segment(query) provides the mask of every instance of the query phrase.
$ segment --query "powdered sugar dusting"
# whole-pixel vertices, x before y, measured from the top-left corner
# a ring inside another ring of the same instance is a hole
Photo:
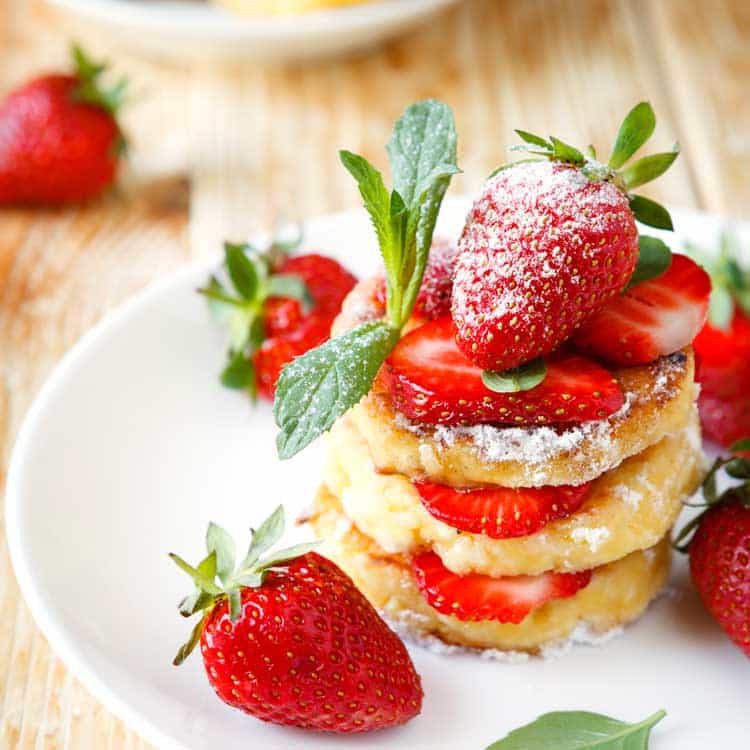
[[[513,664],[525,663],[536,656],[545,659],[559,658],[567,654],[575,645],[602,646],[625,632],[621,625],[604,632],[596,632],[586,623],[580,623],[567,638],[546,645],[540,648],[536,654],[524,651],[475,648],[446,643],[433,634],[424,633],[421,628],[424,618],[418,614],[410,611],[401,611],[397,616],[381,611],[381,615],[386,619],[391,628],[402,638],[436,655],[445,656],[460,654],[475,655],[484,660]]]
[[[595,552],[600,548],[601,544],[609,538],[611,534],[610,530],[606,527],[582,527],[574,529],[571,533],[571,537],[575,542],[587,544],[591,552]]]
[[[470,212],[459,246],[452,309],[464,347],[480,340],[481,366],[490,369],[504,369],[519,363],[529,347],[529,335],[535,338],[537,353],[546,353],[571,335],[575,323],[622,288],[632,272],[637,254],[637,230],[625,195],[610,182],[592,182],[577,168],[545,160],[506,169],[489,181]]]

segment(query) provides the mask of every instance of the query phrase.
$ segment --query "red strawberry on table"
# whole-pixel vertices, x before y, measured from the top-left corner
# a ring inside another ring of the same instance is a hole
[[[418,318],[433,320],[450,314],[451,298],[457,248],[452,242],[444,238],[437,238],[432,244],[422,280],[420,290],[415,303],[412,315]],[[385,310],[386,302],[386,288],[385,279],[381,279],[375,291],[376,300]]]
[[[550,571],[537,576],[519,576],[493,577],[476,573],[460,576],[448,570],[437,555],[431,551],[417,556],[413,561],[413,570],[418,586],[428,603],[440,613],[451,615],[463,621],[489,620],[517,624],[523,621],[528,614],[552,599],[573,596],[590,582],[592,574],[590,570],[571,573]]]
[[[255,531],[246,557],[235,570],[234,545],[226,531],[212,524],[207,535],[208,555],[195,569],[173,554],[172,559],[193,578],[197,589],[180,603],[180,613],[187,617],[200,612],[202,618],[174,661],[181,664],[199,642],[208,679],[221,701],[265,721],[315,730],[346,733],[371,731],[405,723],[420,712],[423,694],[420,679],[401,640],[392,632],[346,574],[329,560],[310,550],[313,545],[301,545],[263,557],[283,534],[283,511],[281,507]]]
[[[711,277],[712,289],[708,320],[693,343],[696,356],[696,379],[701,385],[699,408],[703,430],[707,437],[727,447],[750,433],[750,312],[750,269],[739,262],[742,252],[729,234],[724,233],[718,257],[711,257],[692,246],[687,251],[706,268]]]
[[[664,228],[672,228],[669,216],[661,206],[627,192],[664,172],[677,155],[677,151],[645,157],[622,170],[623,165],[650,136],[655,124],[653,112],[646,102],[635,107],[622,124],[608,164],[598,163],[592,150],[587,155],[553,137],[548,140],[523,131],[517,131],[535,158],[501,168],[485,185],[468,216],[459,244],[452,300],[452,315],[456,324],[458,345],[477,366],[494,372],[514,368],[557,349],[590,316],[613,299],[627,286],[640,256],[636,219]]]
[[[114,181],[124,144],[123,137],[115,118],[124,94],[125,82],[121,81],[108,91],[101,87],[100,78],[106,66],[90,61],[79,48],[73,47],[75,70],[73,74],[52,74],[35,79],[11,92],[0,106],[0,204],[63,204],[83,201],[95,197]]]
[[[547,362],[546,375],[540,384],[522,392],[497,393],[484,385],[482,371],[465,356],[455,343],[455,326],[449,317],[425,324],[413,330],[401,339],[387,360],[383,375],[395,407],[412,420],[432,424],[472,424],[493,422],[532,425],[604,419],[620,409],[624,402],[622,391],[610,372],[595,362],[577,354],[559,352]]]
[[[248,390],[272,401],[281,371],[290,361],[327,340],[333,320],[337,314],[345,297],[356,282],[356,278],[332,258],[316,254],[307,254],[287,257],[302,242],[299,236],[291,242],[273,241],[269,247],[262,251],[248,244],[225,243],[224,269],[227,279],[223,282],[214,275],[200,292],[206,296],[217,318],[226,325],[229,339],[228,363],[221,375],[221,381],[227,387]]]
[[[591,483],[575,486],[566,486],[531,488],[508,488],[500,487],[469,489],[457,489],[449,486],[424,482],[414,482],[422,503],[431,515],[450,526],[467,532],[484,535],[496,539],[524,536],[535,533],[552,521],[571,515],[585,502]]]
[[[704,495],[707,509],[688,523],[676,540],[677,548],[689,554],[690,570],[693,583],[706,608],[734,643],[750,657],[750,459],[739,456],[716,460],[704,483]],[[740,484],[735,484],[718,497],[716,491],[716,472],[723,468],[734,479],[742,480]],[[750,439],[744,439],[733,446],[731,451],[737,454],[750,450]],[[694,529],[695,533],[689,541],[685,541]]]
[[[683,255],[673,255],[671,265],[663,274],[630,287],[626,292],[593,315],[581,327],[574,337],[575,344],[582,351],[593,355],[615,365],[644,364],[676,351],[690,344],[705,323],[711,292],[711,282],[707,273],[691,259]]]

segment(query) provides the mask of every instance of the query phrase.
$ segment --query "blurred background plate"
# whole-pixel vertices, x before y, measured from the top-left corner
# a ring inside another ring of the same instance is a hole
[[[374,0],[360,4],[288,15],[250,17],[235,14],[211,3],[197,0],[49,0],[52,4],[74,15],[77,19],[110,34],[114,43],[171,62],[250,60],[278,61],[337,55],[375,44],[427,21],[436,12],[453,4],[458,0]]]

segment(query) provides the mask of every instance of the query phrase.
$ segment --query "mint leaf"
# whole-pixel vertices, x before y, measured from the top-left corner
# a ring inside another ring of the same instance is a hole
[[[650,155],[642,158],[623,170],[620,174],[627,189],[631,190],[655,179],[665,172],[672,164],[679,154],[679,145],[675,144],[672,151]]]
[[[446,104],[435,100],[427,100],[410,105],[395,124],[393,134],[386,148],[388,154],[395,188],[410,210],[419,205],[421,196],[431,188],[440,175],[453,174],[459,171],[456,165],[457,136],[452,111]],[[448,181],[444,180],[443,193]]]
[[[541,716],[535,721],[511,732],[504,738],[489,746],[486,750],[569,750],[647,750],[650,732],[653,726],[665,716],[666,712],[661,710],[639,723],[629,724],[601,714],[574,711],[548,713]]]
[[[393,265],[393,245],[390,220],[391,216],[390,203],[391,199],[383,181],[381,173],[363,157],[346,150],[341,150],[339,154],[341,162],[357,182],[364,205],[374,226],[386,270],[390,272]]]
[[[630,197],[629,206],[636,219],[642,223],[655,228],[672,231],[674,227],[669,212],[661,205],[643,196],[635,195]]]
[[[661,240],[655,237],[640,235],[639,240],[639,256],[636,267],[626,288],[628,289],[637,284],[659,276],[665,272],[670,266],[672,261],[672,254],[670,248]]]
[[[277,437],[277,448],[280,459],[290,458],[330,428],[336,419],[358,402],[368,392],[379,369],[399,338],[399,331],[381,320],[364,324],[311,350],[294,360],[284,368],[277,384],[274,414],[280,432]]]
[[[537,386],[546,378],[547,368],[543,358],[539,357],[518,367],[501,372],[482,371],[482,382],[488,389],[498,393],[510,393],[529,390]]]
[[[387,148],[396,192],[403,201],[407,216],[406,227],[402,236],[402,249],[390,274],[389,282],[397,291],[393,296],[395,302],[400,302],[399,309],[388,309],[389,317],[396,327],[401,327],[411,314],[421,283],[441,203],[452,176],[460,171],[456,163],[457,137],[452,111],[448,106],[435,100],[428,100],[411,105],[397,122]]]
[[[620,126],[608,163],[609,169],[618,170],[623,166],[653,134],[656,124],[655,114],[649,102],[644,101],[636,105],[627,115]]]

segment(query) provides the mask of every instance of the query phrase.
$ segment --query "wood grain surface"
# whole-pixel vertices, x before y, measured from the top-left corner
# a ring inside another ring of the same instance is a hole
[[[65,66],[68,40],[75,35],[94,53],[107,55],[131,80],[132,98],[123,120],[131,142],[131,157],[116,190],[94,203],[68,210],[0,210],[0,486],[20,423],[36,392],[62,354],[103,314],[138,289],[196,256],[215,254],[222,238],[240,238],[272,226],[277,217],[301,218],[358,205],[356,189],[336,160],[339,146],[357,150],[384,167],[384,146],[393,120],[411,100],[438,96],[454,106],[460,135],[459,158],[464,174],[454,182],[454,192],[474,192],[491,169],[506,159],[514,127],[555,134],[575,143],[609,146],[620,118],[639,98],[651,99],[660,118],[654,144],[666,148],[677,138],[684,150],[674,169],[648,192],[672,205],[699,207],[733,216],[750,216],[750,96],[750,4],[744,0],[469,0],[418,31],[374,52],[328,62],[271,68],[257,66],[169,68],[132,57],[100,33],[75,26],[37,0],[0,0],[0,95],[35,72]],[[143,750],[145,743],[113,717],[73,678],[36,629],[13,577],[0,520],[0,749]]]

